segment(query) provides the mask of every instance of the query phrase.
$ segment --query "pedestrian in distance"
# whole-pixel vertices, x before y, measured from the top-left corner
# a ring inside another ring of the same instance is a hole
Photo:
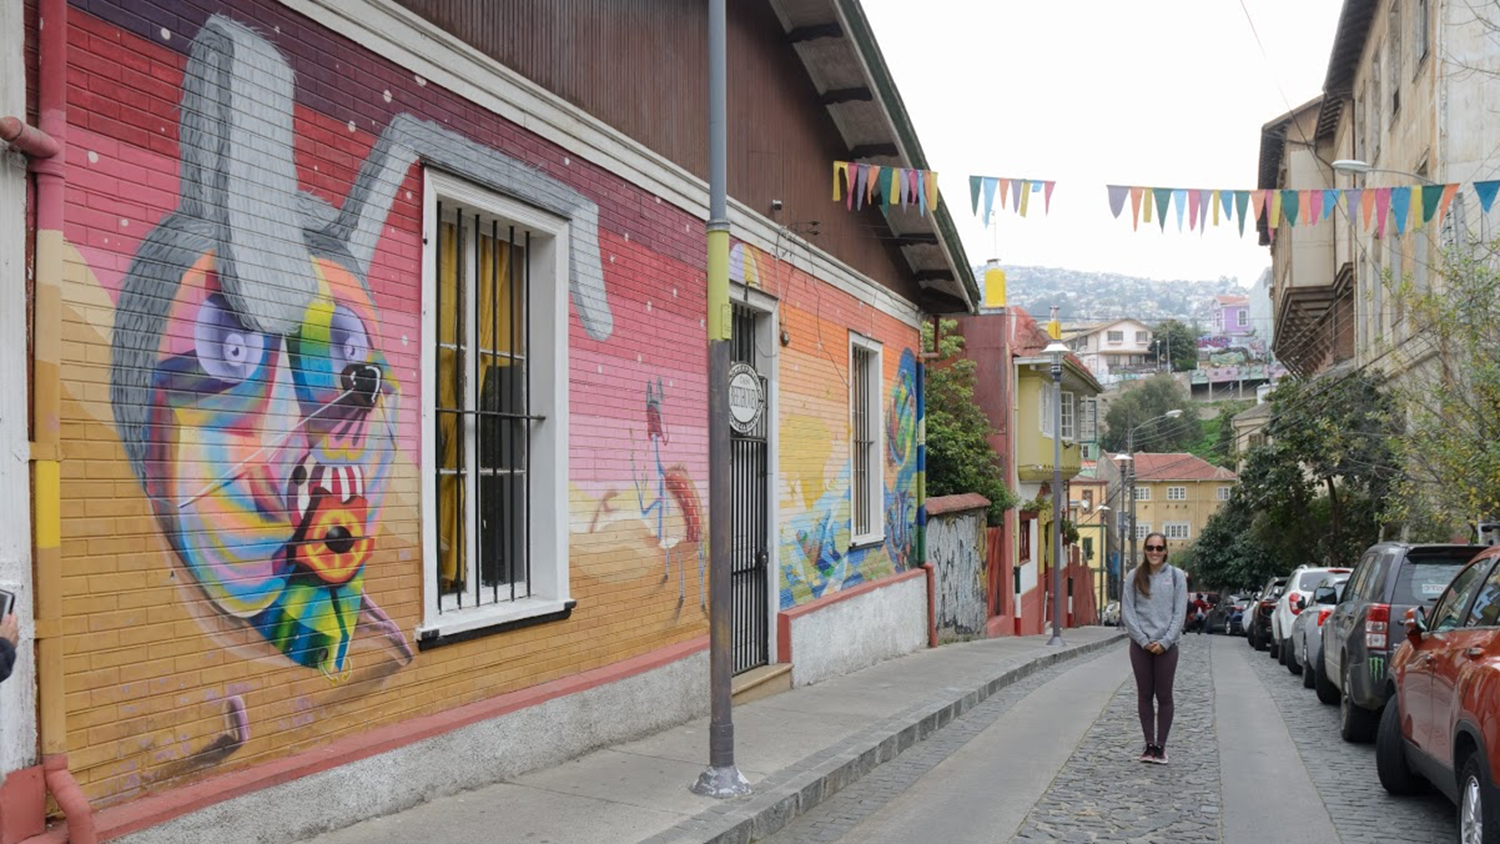
[[[1178,645],[1189,609],[1186,574],[1167,562],[1167,548],[1164,533],[1152,532],[1144,540],[1145,561],[1128,575],[1122,599],[1122,619],[1130,638],[1129,653],[1138,691],[1138,712],[1145,743],[1139,761],[1167,765],[1166,746],[1174,714],[1173,687],[1179,654]]]

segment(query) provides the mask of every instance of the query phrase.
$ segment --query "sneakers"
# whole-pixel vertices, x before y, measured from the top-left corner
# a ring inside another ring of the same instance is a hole
[[[1165,765],[1169,763],[1168,757],[1164,747],[1152,744],[1147,744],[1139,757],[1139,761],[1146,763],[1151,763]]]

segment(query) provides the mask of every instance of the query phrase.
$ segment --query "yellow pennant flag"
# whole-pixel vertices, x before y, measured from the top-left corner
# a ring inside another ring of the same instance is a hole
[[[1220,205],[1221,199],[1219,190],[1213,190],[1211,193],[1210,202],[1212,209],[1212,223],[1215,228],[1219,226]]]
[[[1031,192],[1031,183],[1027,181],[1021,181],[1021,195],[1019,207],[1019,213],[1023,218],[1027,215],[1029,196]]]
[[[833,201],[839,201],[841,197],[840,182],[840,175],[842,174],[845,180],[848,181],[849,163],[841,161],[834,161],[833,166]],[[852,183],[849,188],[852,192],[853,188]]]
[[[1269,192],[1269,207],[1267,220],[1269,228],[1273,230],[1278,228],[1281,216],[1282,204],[1282,196],[1281,191],[1278,190]]]
[[[1143,209],[1142,222],[1150,224],[1153,220],[1153,191],[1148,188],[1143,193]]]
[[[934,170],[930,172],[924,172],[923,176],[926,180],[927,202],[928,209],[933,210],[937,209],[938,197],[938,187],[937,174]]]

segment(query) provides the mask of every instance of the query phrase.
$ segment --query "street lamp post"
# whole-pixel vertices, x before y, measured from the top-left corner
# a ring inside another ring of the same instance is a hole
[[[1110,561],[1109,552],[1111,545],[1109,538],[1108,514],[1113,512],[1111,507],[1106,504],[1102,504],[1095,509],[1102,529],[1101,553],[1103,562],[1102,568],[1105,576],[1100,582],[1098,612],[1102,614],[1104,606],[1109,599],[1109,587],[1111,579],[1109,567]]]
[[[1064,646],[1061,630],[1062,596],[1061,592],[1062,542],[1062,495],[1061,442],[1061,389],[1063,356],[1068,352],[1068,346],[1055,338],[1043,351],[1051,360],[1051,372],[1053,383],[1053,428],[1054,474],[1052,495],[1053,501],[1053,522],[1052,541],[1053,549],[1052,586],[1053,597],[1052,616],[1052,634],[1047,646]]]

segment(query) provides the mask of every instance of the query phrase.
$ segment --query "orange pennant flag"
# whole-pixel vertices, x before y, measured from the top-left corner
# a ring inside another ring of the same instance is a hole
[[[878,184],[879,175],[882,168],[878,165],[868,165],[868,175],[866,183],[865,204],[871,204],[873,195]]]
[[[1361,212],[1364,229],[1368,230],[1371,222],[1371,218],[1375,205],[1376,193],[1376,189],[1366,189],[1361,196]]]
[[[1140,216],[1142,197],[1144,192],[1142,187],[1132,186],[1129,190],[1132,212],[1132,224],[1133,230],[1138,230]]]
[[[1304,224],[1308,225],[1315,224],[1313,202],[1312,197],[1313,191],[1309,190],[1299,191],[1300,207],[1302,211]]]
[[[1441,227],[1445,216],[1459,188],[1459,184],[1448,184],[1445,185],[1436,216],[1436,226]]]
[[[1266,212],[1266,206],[1267,200],[1272,191],[1259,191],[1251,191],[1252,217],[1253,220],[1258,220],[1263,218]]]
[[[934,171],[923,172],[923,176],[926,180],[927,202],[927,207],[934,210],[937,208],[938,196],[938,188],[937,173]]]

